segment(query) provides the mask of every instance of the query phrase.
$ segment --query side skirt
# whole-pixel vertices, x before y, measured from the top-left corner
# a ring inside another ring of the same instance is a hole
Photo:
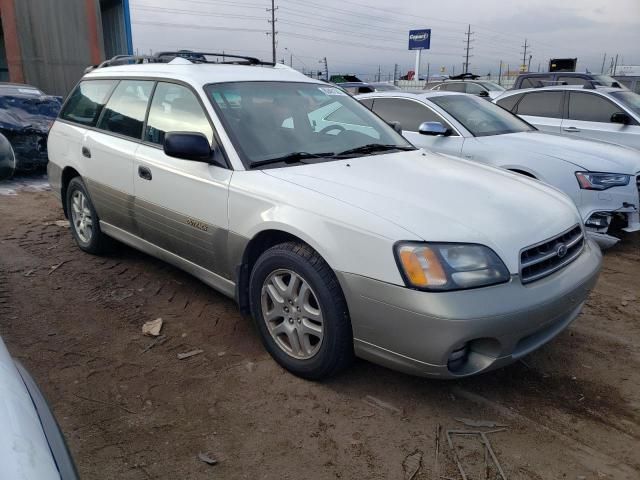
[[[192,262],[172,253],[149,242],[103,221],[100,221],[100,227],[105,234],[119,241],[143,252],[160,259],[176,267],[181,269],[199,279],[204,283],[231,298],[235,297],[235,283],[199,266]]]

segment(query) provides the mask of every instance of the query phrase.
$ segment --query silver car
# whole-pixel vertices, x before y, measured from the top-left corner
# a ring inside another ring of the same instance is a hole
[[[494,100],[496,104],[518,115],[539,129],[545,132],[614,143],[640,149],[640,95],[625,89],[609,88],[585,89],[581,87],[562,86],[511,91]]]

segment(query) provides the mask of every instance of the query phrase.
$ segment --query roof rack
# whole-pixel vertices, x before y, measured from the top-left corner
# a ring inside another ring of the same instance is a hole
[[[193,63],[224,64],[245,65],[253,65],[276,66],[271,62],[266,62],[254,57],[237,55],[222,53],[202,52],[187,50],[181,50],[177,51],[167,51],[159,52],[154,55],[117,55],[99,64],[88,67],[84,73],[95,69],[119,65],[151,63],[167,63],[176,58],[182,58]],[[222,61],[216,60],[217,61],[208,60],[207,57],[213,57],[222,58]]]

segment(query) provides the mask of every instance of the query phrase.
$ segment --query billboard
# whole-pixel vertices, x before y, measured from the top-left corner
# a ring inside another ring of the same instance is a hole
[[[431,29],[421,29],[419,30],[410,30],[409,35],[409,50],[415,50],[430,49]]]

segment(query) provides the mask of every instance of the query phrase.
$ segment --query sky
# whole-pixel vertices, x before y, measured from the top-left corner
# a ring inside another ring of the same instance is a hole
[[[497,75],[502,60],[505,69],[517,70],[522,61],[525,39],[528,45],[526,59],[533,71],[546,71],[550,58],[578,58],[577,71],[601,72],[604,59],[607,70],[613,57],[618,56],[618,65],[640,65],[640,0],[539,0],[533,1],[511,0],[419,0],[276,0],[277,60],[292,64],[297,70],[316,71],[324,69],[322,61],[326,57],[330,74],[353,73],[370,80],[380,71],[383,82],[392,75],[396,63],[401,74],[414,69],[416,53],[408,50],[408,33],[409,29],[432,28],[431,49],[422,52],[421,75],[461,73],[464,61],[467,27],[471,24],[469,71],[482,75]],[[130,0],[134,49],[141,53],[180,49],[234,53],[256,56],[271,61],[270,11],[271,0]]]

